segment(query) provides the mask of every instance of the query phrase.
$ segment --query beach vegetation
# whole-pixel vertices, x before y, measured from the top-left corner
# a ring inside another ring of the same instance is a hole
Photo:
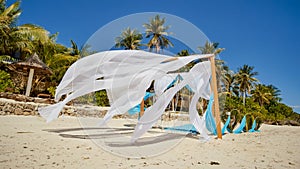
[[[151,51],[155,48],[155,52],[158,53],[165,48],[174,46],[172,42],[169,40],[167,36],[171,33],[166,31],[171,27],[169,25],[165,26],[165,18],[161,18],[160,15],[156,15],[155,17],[150,19],[149,23],[142,24],[145,29],[145,34],[146,32],[145,38],[149,38],[149,40],[147,44],[148,49]]]
[[[0,0],[0,62],[1,66],[0,75],[0,92],[10,92],[24,94],[24,87],[20,87],[20,84],[26,84],[26,79],[16,83],[18,80],[16,75],[7,68],[9,64],[20,61],[24,61],[30,56],[36,53],[43,62],[52,70],[53,74],[46,78],[45,90],[40,92],[50,94],[54,96],[56,86],[58,85],[67,69],[76,61],[82,57],[95,53],[95,51],[90,51],[88,43],[80,48],[75,41],[71,40],[70,47],[57,43],[58,33],[51,33],[42,27],[31,23],[21,25],[17,25],[18,19],[22,12],[20,8],[20,0],[8,6],[5,0]],[[225,96],[220,98],[224,100],[222,119],[224,120],[226,116],[225,112],[231,112],[232,117],[236,122],[231,124],[232,129],[245,115],[251,115],[251,120],[256,119],[271,123],[279,123],[280,121],[293,120],[300,122],[300,115],[294,112],[292,108],[282,102],[281,91],[275,86],[271,84],[263,84],[259,82],[258,75],[253,66],[245,64],[238,68],[236,72],[230,69],[223,60],[216,59],[216,66],[218,82],[218,88],[220,95]],[[166,20],[159,15],[155,15],[149,22],[142,25],[145,29],[145,35],[136,30],[129,27],[123,30],[119,36],[115,38],[115,48],[130,50],[139,50],[143,45],[141,43],[143,39],[148,40],[146,45],[149,50],[158,53],[162,52],[165,48],[174,46],[168,36],[172,33],[168,32],[170,25],[165,26]],[[219,55],[225,48],[219,48],[219,43],[208,42],[198,48],[201,54],[212,54]],[[100,106],[109,106],[109,101],[105,90],[95,93],[94,100]],[[187,56],[191,54],[187,49],[183,49],[175,56]],[[198,61],[191,63],[179,71],[188,71]],[[34,97],[39,93],[34,93]]]

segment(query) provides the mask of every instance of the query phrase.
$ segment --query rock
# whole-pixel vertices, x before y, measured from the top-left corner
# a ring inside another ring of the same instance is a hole
[[[27,116],[31,115],[31,112],[23,112],[23,115]]]
[[[24,107],[25,110],[24,111],[27,109],[32,110],[36,109],[35,108],[35,106],[31,104],[25,104]]]
[[[39,98],[35,98],[34,101],[36,103],[44,103],[44,99]]]
[[[23,110],[19,108],[16,108],[14,112],[15,115],[22,115],[23,114]]]
[[[289,125],[296,126],[300,126],[300,123],[296,121],[292,120],[288,120],[287,123]]]
[[[220,163],[215,161],[211,161],[210,164],[213,165],[220,165]]]
[[[30,97],[27,97],[26,100],[26,102],[34,102],[34,98]]]
[[[8,103],[4,105],[6,106],[4,106],[2,111],[9,112],[13,113],[14,112],[14,108],[9,104]]]
[[[13,100],[24,102],[26,102],[26,96],[22,95],[18,95],[14,97],[16,98]]]
[[[34,109],[28,109],[24,108],[23,111],[26,112],[30,112]]]
[[[44,103],[47,104],[52,104],[54,102],[50,99],[44,99]]]
[[[36,111],[31,111],[31,115],[38,115],[38,112]]]
[[[5,104],[5,102],[0,102],[0,106],[4,106]],[[1,96],[0,95],[0,97],[1,97]]]
[[[69,108],[66,110],[66,114],[70,115],[74,114],[74,109],[73,108]]]

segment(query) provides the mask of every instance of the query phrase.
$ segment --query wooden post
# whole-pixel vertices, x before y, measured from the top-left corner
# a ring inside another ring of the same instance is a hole
[[[171,102],[172,104],[171,103],[172,107],[172,112],[175,112],[175,102],[174,97]]]
[[[214,107],[213,105],[215,119],[216,119],[217,138],[222,139],[221,127],[221,123],[219,109],[219,102],[218,97],[217,82],[216,75],[215,60],[215,56],[211,56],[213,57],[210,57],[212,78],[212,87],[214,95]]]
[[[144,99],[142,99],[142,101],[140,105],[140,117],[142,117],[144,113]]]
[[[31,88],[32,86],[32,82],[34,73],[34,69],[30,69],[28,80],[27,84],[26,91],[25,95],[28,96],[30,95]]]

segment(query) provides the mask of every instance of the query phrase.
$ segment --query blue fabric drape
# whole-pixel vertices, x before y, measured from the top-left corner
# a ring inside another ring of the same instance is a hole
[[[255,119],[250,130],[248,131],[251,132],[260,132],[260,130],[255,130],[255,128],[257,124],[256,125],[256,121]]]
[[[132,108],[128,111],[129,115],[133,115],[139,112],[140,112],[140,104],[136,105],[136,106]],[[154,96],[154,93],[148,92],[147,91],[144,97],[144,100],[146,100],[150,97]]]
[[[229,126],[230,120],[231,120],[230,115],[229,115],[222,129],[222,136],[226,131],[230,132],[227,130],[228,124]]]
[[[242,133],[242,132],[246,125],[246,115],[245,115],[242,120],[239,127],[235,130],[232,132],[236,134]]]
[[[214,99],[213,101],[213,96],[211,96],[206,110],[205,115],[205,121],[206,127],[208,130],[209,131],[215,135],[216,135],[216,124],[214,118],[212,114],[212,109],[213,103]]]

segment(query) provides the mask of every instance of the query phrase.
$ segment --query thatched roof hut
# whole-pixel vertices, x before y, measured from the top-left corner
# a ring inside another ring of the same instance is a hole
[[[41,61],[36,53],[33,54],[33,55],[26,59],[26,61],[21,62],[17,62],[10,65],[16,71],[20,73],[24,73],[28,74],[28,70],[33,69],[34,69],[36,75],[37,74],[51,74],[53,73],[47,65]]]
[[[33,55],[28,58],[27,59],[26,61],[18,62],[14,63],[10,65],[9,66],[10,69],[18,73],[18,74],[22,74],[22,75],[27,77],[28,76],[26,91],[26,96],[29,96],[30,94],[31,89],[32,85],[33,75],[49,75],[53,74],[53,73],[47,65],[41,61],[36,53],[33,54]]]

